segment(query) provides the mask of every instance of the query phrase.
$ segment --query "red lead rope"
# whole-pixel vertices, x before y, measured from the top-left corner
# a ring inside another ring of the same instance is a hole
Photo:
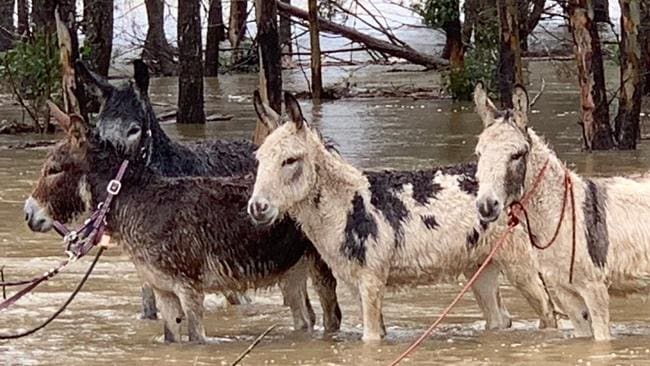
[[[549,164],[549,160],[547,160],[537,176],[530,191],[525,194],[520,201],[516,201],[509,207],[507,228],[494,245],[492,249],[477,271],[468,281],[461,291],[445,309],[435,322],[415,341],[398,357],[389,366],[396,366],[418,348],[426,338],[428,338],[433,331],[449,314],[454,307],[471,287],[490,262],[497,252],[504,244],[506,240],[514,230],[520,221],[516,214],[523,212],[527,225],[529,237],[532,245],[540,249],[548,248],[557,238],[564,217],[564,213],[566,206],[567,197],[571,198],[573,226],[573,243],[570,274],[570,282],[572,278],[575,254],[575,220],[575,202],[570,172],[566,168],[564,183],[565,190],[561,216],[556,231],[553,238],[547,245],[542,248],[538,246],[530,229],[530,225],[528,221],[528,216],[525,206],[539,188],[547,170]]]

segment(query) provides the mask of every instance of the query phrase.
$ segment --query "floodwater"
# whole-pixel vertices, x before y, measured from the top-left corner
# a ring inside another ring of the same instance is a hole
[[[257,335],[276,322],[279,326],[243,361],[243,365],[384,365],[390,362],[434,320],[458,292],[462,282],[434,285],[388,293],[384,303],[388,337],[379,345],[362,344],[359,312],[343,285],[339,291],[344,317],[341,333],[325,338],[320,327],[311,335],[292,332],[290,315],[277,290],[254,292],[251,305],[227,306],[219,294],[207,297],[206,328],[209,336],[223,338],[221,345],[166,345],[161,341],[162,322],[137,319],[140,310],[139,281],[129,260],[113,248],[104,255],[83,291],[62,316],[41,332],[23,339],[0,342],[0,364],[30,365],[35,364],[208,365],[230,364]],[[499,332],[484,332],[481,315],[469,293],[435,333],[404,365],[491,364],[555,365],[650,364],[650,307],[642,296],[613,300],[611,309],[615,339],[608,344],[570,338],[570,322],[562,321],[560,330],[536,330],[536,318],[521,296],[504,284],[505,301],[514,319],[513,329]],[[366,168],[411,168],[473,160],[473,149],[481,124],[469,105],[443,100],[418,100],[397,98],[339,100],[312,107],[311,102],[303,102],[306,117],[337,142],[344,157],[356,166]],[[546,80],[546,90],[531,113],[532,125],[551,142],[562,158],[579,172],[588,175],[643,172],[650,168],[650,145],[644,141],[636,152],[582,153],[578,115],[578,98],[573,80],[562,71],[561,65],[530,63],[533,95],[542,75]],[[22,205],[35,180],[45,153],[43,149],[0,149],[0,265],[5,265],[5,278],[16,279],[42,273],[60,261],[63,248],[55,234],[32,234],[23,222]],[[250,137],[254,122],[250,96],[257,82],[257,75],[227,75],[206,85],[208,113],[233,114],[231,121],[210,123],[204,127],[165,125],[166,131],[176,139]],[[55,311],[81,277],[90,259],[84,259],[7,310],[0,313],[0,333],[14,332],[35,325]],[[328,68],[325,79],[333,82],[347,78],[359,88],[392,85],[434,86],[440,84],[435,72],[386,72],[389,67],[370,66],[350,73],[350,69]],[[174,78],[153,80],[152,98],[160,112],[168,109],[176,94]],[[303,75],[298,69],[285,73],[286,89],[305,89]],[[0,137],[0,146],[42,138],[37,136]],[[0,109],[0,117],[7,118],[16,114],[15,109]],[[318,301],[312,292],[311,297],[320,318]]]

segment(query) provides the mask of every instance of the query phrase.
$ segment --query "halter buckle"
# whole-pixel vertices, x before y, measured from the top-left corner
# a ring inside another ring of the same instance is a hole
[[[63,239],[64,241],[68,246],[78,240],[78,233],[75,231],[71,231],[65,235]]]
[[[115,196],[115,195],[119,194],[120,191],[122,186],[120,181],[114,179],[110,181],[107,187],[107,192],[110,194]]]

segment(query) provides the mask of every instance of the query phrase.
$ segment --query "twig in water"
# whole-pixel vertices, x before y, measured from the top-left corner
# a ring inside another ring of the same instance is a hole
[[[545,82],[545,80],[542,76],[541,81],[541,86],[539,91],[535,96],[530,103],[530,107],[534,106],[542,94],[544,90],[546,85]]]
[[[0,282],[3,282],[4,284],[4,270],[5,266],[4,265],[0,267]],[[2,288],[2,292],[3,300],[5,300],[7,299],[6,294],[6,288],[3,284]]]
[[[230,366],[235,366],[239,364],[239,362],[243,360],[261,341],[264,337],[270,333],[278,324],[276,323],[271,326],[256,338],[246,350],[240,354],[237,358]]]

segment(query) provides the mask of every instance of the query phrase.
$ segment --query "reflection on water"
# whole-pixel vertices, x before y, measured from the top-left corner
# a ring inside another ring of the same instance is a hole
[[[210,336],[227,338],[222,344],[209,346],[163,345],[160,322],[139,320],[139,282],[128,259],[112,249],[104,256],[84,290],[64,315],[45,330],[31,337],[9,342],[0,341],[0,364],[155,364],[209,365],[231,362],[260,333],[273,323],[281,325],[243,362],[247,365],[286,364],[339,365],[382,365],[394,358],[433,321],[460,288],[459,283],[424,287],[389,293],[384,301],[389,337],[379,346],[362,345],[359,312],[343,286],[340,292],[344,316],[343,332],[330,338],[324,337],[321,328],[312,336],[291,332],[291,319],[277,290],[257,292],[251,305],[228,307],[218,296],[210,295],[207,300],[206,328]],[[616,341],[599,344],[586,340],[569,339],[570,324],[563,320],[561,330],[537,331],[534,315],[519,294],[505,286],[505,300],[515,318],[514,329],[503,332],[485,332],[479,311],[469,294],[440,329],[406,364],[428,365],[467,364],[638,364],[650,358],[650,308],[638,297],[612,300],[612,316]],[[344,100],[324,103],[313,107],[308,102],[303,104],[305,115],[327,135],[338,142],[342,154],[352,163],[363,168],[391,167],[409,168],[471,160],[480,122],[471,105],[442,101],[381,98]],[[55,235],[38,235],[30,233],[23,222],[22,205],[37,175],[45,150],[4,150],[0,151],[0,265],[5,265],[8,278],[18,278],[44,272],[60,260],[61,246]],[[530,115],[532,126],[549,140],[562,158],[580,172],[589,175],[604,175],[645,171],[650,164],[648,147],[645,143],[635,152],[585,154],[581,150],[577,109],[578,97],[572,80],[560,80],[551,66],[533,63],[531,67],[536,81],[541,73],[547,81],[546,91]],[[231,121],[210,123],[204,127],[165,125],[165,129],[176,139],[211,138],[249,138],[254,124],[254,114],[249,96],[257,83],[257,75],[227,75],[206,83],[207,114],[220,113],[234,115]],[[0,333],[32,326],[53,312],[80,278],[88,263],[85,259],[22,300],[10,310],[0,313]],[[399,82],[417,85],[436,85],[439,78],[431,73],[381,73],[381,67],[368,67],[357,72],[354,78],[366,84]],[[175,103],[176,79],[158,79],[153,81],[152,96],[159,110],[167,109],[166,103]],[[305,89],[302,74],[298,71],[285,76],[287,90]],[[347,76],[346,70],[328,69],[327,80],[338,80]],[[0,136],[0,145],[7,145],[13,138]]]

